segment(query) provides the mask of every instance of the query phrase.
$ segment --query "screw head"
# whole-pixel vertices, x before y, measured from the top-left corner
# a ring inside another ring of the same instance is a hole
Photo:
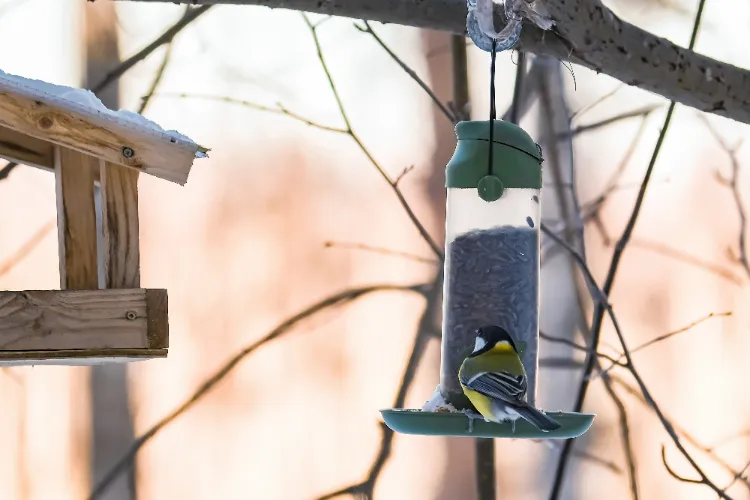
[[[137,319],[137,314],[133,311],[127,311],[126,314],[126,319],[133,321],[133,320]]]
[[[134,156],[134,151],[132,148],[125,146],[127,147],[123,147],[122,151],[122,155],[126,158],[130,158]]]

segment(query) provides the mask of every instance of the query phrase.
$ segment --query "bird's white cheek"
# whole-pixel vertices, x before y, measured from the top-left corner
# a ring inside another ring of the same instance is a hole
[[[480,337],[477,337],[475,341],[474,352],[477,352],[481,350],[486,345],[486,341]]]

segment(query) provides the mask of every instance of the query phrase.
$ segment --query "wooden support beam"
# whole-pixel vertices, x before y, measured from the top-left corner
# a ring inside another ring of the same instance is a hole
[[[94,158],[66,148],[55,147],[55,166],[59,257],[61,290],[98,289],[98,282],[96,210],[94,196],[94,172],[100,162]]]
[[[121,288],[140,288],[140,280],[138,198],[137,185],[139,173],[110,163],[101,162],[100,171],[100,178],[102,217],[102,247],[104,266],[104,288],[114,289]]]
[[[79,356],[120,356],[119,350],[151,357],[154,352],[159,356],[166,356],[167,338],[167,290],[155,289],[122,289],[118,290],[84,290],[0,291],[0,359],[24,359],[24,352],[37,351],[46,358],[59,358],[62,351],[78,351]]]
[[[48,142],[20,133],[8,128],[0,126],[0,157],[4,158],[10,161],[48,170],[54,170],[54,145]]]

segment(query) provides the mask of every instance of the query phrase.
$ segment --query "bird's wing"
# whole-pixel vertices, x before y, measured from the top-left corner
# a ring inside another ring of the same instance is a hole
[[[514,375],[505,371],[498,372],[482,372],[469,377],[462,377],[461,383],[467,388],[489,397],[511,402],[523,398],[527,389],[527,381],[525,375]]]

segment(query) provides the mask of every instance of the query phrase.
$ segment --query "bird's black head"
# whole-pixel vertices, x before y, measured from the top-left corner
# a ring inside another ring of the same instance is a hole
[[[516,353],[517,350],[516,346],[511,336],[504,328],[494,325],[489,325],[478,328],[474,350],[470,356],[473,357],[487,352],[493,348],[499,343],[506,342]]]

